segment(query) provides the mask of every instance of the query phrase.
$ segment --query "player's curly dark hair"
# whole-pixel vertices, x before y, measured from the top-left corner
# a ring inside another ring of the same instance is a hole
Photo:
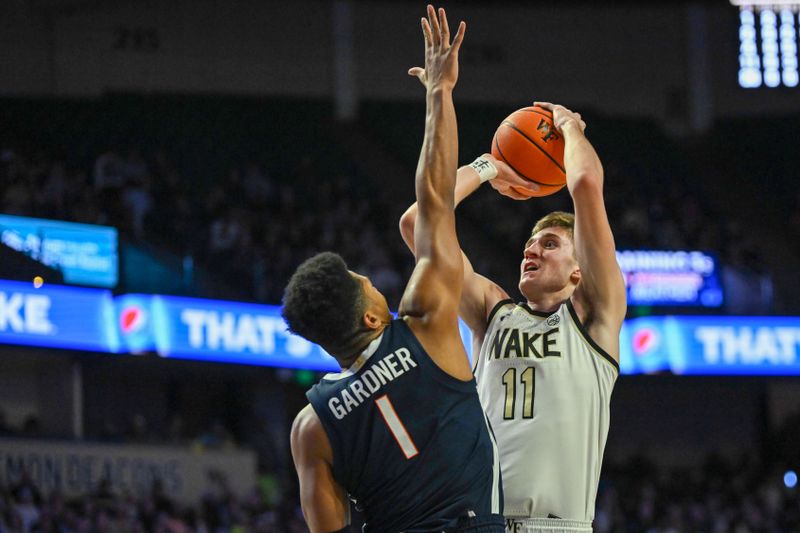
[[[304,261],[296,270],[284,290],[282,314],[292,332],[326,348],[340,346],[345,339],[351,338],[360,327],[361,317],[366,307],[366,302],[361,284],[350,273],[344,260],[337,254],[330,252],[322,252]]]

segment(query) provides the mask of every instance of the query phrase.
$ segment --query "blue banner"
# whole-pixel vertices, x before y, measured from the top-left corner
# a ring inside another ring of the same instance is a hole
[[[136,353],[153,350],[163,357],[329,371],[339,371],[336,361],[320,347],[290,333],[280,314],[280,307],[225,301],[166,296],[125,295],[117,299],[118,309],[118,324],[123,345],[127,351]]]
[[[617,254],[617,259],[626,281],[628,305],[669,306],[720,307],[723,302],[723,292],[716,259],[713,255],[699,251],[633,250],[619,250]]]
[[[631,319],[625,322],[621,335],[621,372],[627,374],[666,372],[677,374],[729,375],[800,375],[800,357],[797,352],[800,345],[800,317],[669,316]]]
[[[37,290],[32,283],[0,280],[0,343],[87,350],[105,352],[116,352],[119,348],[119,338],[111,326],[114,319],[114,303],[110,291],[53,285],[45,285]]]
[[[113,297],[109,291],[46,284],[37,290],[31,283],[0,280],[0,343],[85,350],[98,352],[140,354],[155,353],[163,357],[338,372],[338,364],[322,348],[289,332],[277,306],[169,296],[130,294]],[[659,373],[721,375],[800,375],[800,317],[667,316],[630,319],[624,323],[620,338],[621,372],[625,374]],[[472,352],[470,330],[461,322],[461,332],[468,354]]]
[[[0,241],[11,248],[27,255],[37,261],[62,272],[65,282],[107,288],[114,288],[118,282],[118,243],[117,230],[111,227],[7,215],[1,214],[0,219]]]

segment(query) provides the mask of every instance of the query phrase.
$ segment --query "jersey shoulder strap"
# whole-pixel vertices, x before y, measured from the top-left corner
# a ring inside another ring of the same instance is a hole
[[[508,298],[509,299],[504,299],[497,302],[490,312],[487,319],[487,328],[491,325],[492,321],[500,310],[504,307],[510,305],[516,305],[512,299]]]
[[[574,307],[571,299],[567,299],[565,303],[568,313],[580,335],[593,352],[600,356],[612,365],[618,375],[620,371],[619,363],[608,352],[598,345],[594,339],[589,334],[579,317],[577,312]]]

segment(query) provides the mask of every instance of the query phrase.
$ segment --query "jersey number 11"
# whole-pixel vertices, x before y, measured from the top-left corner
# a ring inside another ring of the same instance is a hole
[[[523,395],[522,418],[529,419],[533,418],[533,406],[535,391],[535,367],[527,367],[520,373],[520,381],[523,387]],[[503,418],[507,421],[515,418],[516,401],[517,369],[512,367],[503,374],[502,379],[506,391]]]

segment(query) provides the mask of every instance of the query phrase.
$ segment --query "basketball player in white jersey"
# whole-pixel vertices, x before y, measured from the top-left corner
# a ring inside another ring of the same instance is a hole
[[[464,256],[464,283],[459,312],[473,332],[474,371],[483,405],[488,414],[499,444],[508,532],[590,532],[608,427],[610,396],[618,374],[619,334],[626,312],[626,293],[622,275],[616,261],[614,240],[603,201],[603,170],[598,156],[584,134],[585,124],[579,115],[557,104],[535,103],[552,111],[556,129],[564,138],[567,187],[574,203],[574,214],[555,212],[542,217],[534,226],[523,246],[518,287],[525,300],[515,304],[503,288],[475,272]],[[510,187],[532,189],[536,187],[487,154],[459,170],[456,188],[457,204],[488,180],[502,194],[517,199],[525,198]],[[412,205],[401,218],[401,234],[412,249],[416,207]]]

